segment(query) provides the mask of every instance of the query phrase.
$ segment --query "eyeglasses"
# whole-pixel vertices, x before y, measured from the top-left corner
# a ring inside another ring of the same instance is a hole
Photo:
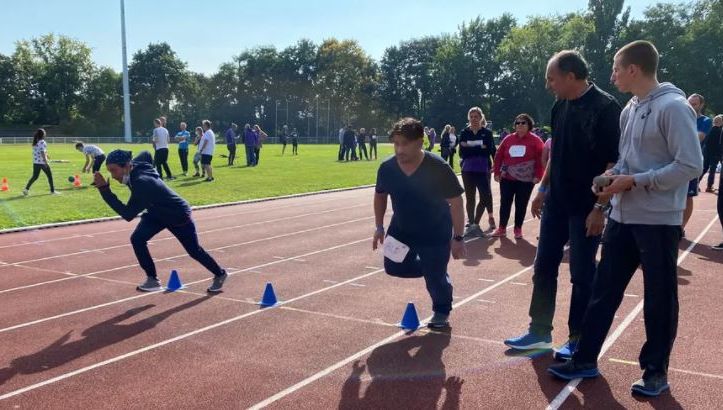
[[[514,125],[527,125],[527,122],[523,121],[518,121],[514,122]]]

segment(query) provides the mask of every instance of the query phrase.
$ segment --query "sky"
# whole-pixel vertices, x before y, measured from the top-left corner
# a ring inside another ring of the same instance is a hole
[[[380,60],[386,48],[408,39],[455,32],[460,24],[476,17],[493,18],[509,12],[522,23],[530,16],[560,14],[587,9],[587,0],[522,0],[500,1],[444,0],[317,0],[295,1],[284,0],[264,1],[228,0],[125,0],[128,57],[129,63],[134,53],[152,43],[167,42],[192,71],[212,74],[220,65],[249,48],[272,45],[280,50],[304,37],[320,44],[325,38],[354,39],[375,59]],[[0,26],[0,54],[11,55],[17,42],[50,33],[65,35],[83,42],[92,48],[92,59],[99,65],[121,70],[121,41],[120,0],[0,0],[3,22]],[[630,6],[633,17],[640,18],[646,8],[656,0],[626,0],[626,6]]]

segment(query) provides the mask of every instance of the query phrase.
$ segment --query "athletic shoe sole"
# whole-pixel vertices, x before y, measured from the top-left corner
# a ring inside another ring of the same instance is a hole
[[[670,388],[669,384],[665,384],[665,385],[660,387],[659,389],[652,391],[643,389],[637,386],[635,386],[631,387],[631,393],[641,395],[648,397],[656,397],[658,396]]]
[[[557,361],[563,362],[567,361],[571,359],[571,355],[560,353],[562,352],[555,351],[553,355],[553,358]]]
[[[160,286],[151,288],[144,287],[138,286],[137,287],[136,289],[139,291],[146,292],[154,292],[163,290],[163,287]]]
[[[600,375],[599,370],[596,368],[588,370],[580,371],[576,373],[572,374],[561,373],[554,369],[548,367],[547,371],[551,374],[558,378],[568,381],[581,378],[585,379],[588,378],[595,378]]]
[[[518,350],[526,350],[547,349],[551,349],[554,345],[550,342],[540,342],[527,345],[519,346],[521,345],[515,345],[510,343],[504,342],[505,345],[513,349]]]

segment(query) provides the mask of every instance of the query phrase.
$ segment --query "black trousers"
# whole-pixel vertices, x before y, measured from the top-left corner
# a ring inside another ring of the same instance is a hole
[[[188,157],[189,153],[188,149],[180,149],[178,150],[179,158],[183,173],[187,173],[188,169]]]
[[[359,159],[361,159],[363,153],[363,157],[368,160],[369,158],[367,151],[366,144],[364,143],[359,143]]]
[[[228,164],[229,166],[233,165],[234,161],[236,157],[236,144],[227,144],[227,146],[229,153],[228,160]]]
[[[470,172],[462,171],[462,177],[466,200],[466,209],[468,222],[478,224],[485,210],[492,216],[493,206],[493,202],[490,184],[489,173],[483,172]],[[481,197],[479,203],[475,206],[477,191]]]
[[[717,210],[722,229],[723,227],[723,196],[721,193],[723,190],[723,172],[720,177],[719,180],[717,204]]]
[[[25,188],[28,191],[32,185],[38,178],[41,170],[45,173],[50,187],[50,191],[54,193],[54,185],[53,181],[52,172],[50,166],[46,164],[33,164],[33,173]]]
[[[260,152],[261,148],[257,146],[257,147],[254,148],[255,160],[255,165],[258,165],[260,160]]]
[[[165,170],[167,178],[173,177],[172,176],[170,169],[167,162],[168,158],[169,152],[168,148],[160,148],[155,151],[154,163],[158,173],[161,177],[163,176],[162,169]]]
[[[378,156],[377,149],[377,140],[371,140],[369,144],[370,148],[369,149],[369,156],[373,158],[373,159],[377,159],[377,154]]]
[[[701,175],[699,184],[702,180],[706,173],[708,173],[707,184],[707,188],[712,188],[714,183],[715,176],[718,163],[721,161],[721,157],[718,155],[714,155],[708,154],[704,156],[704,161],[703,172]]]
[[[515,213],[514,228],[521,228],[524,221],[528,205],[534,186],[532,182],[515,181],[502,178],[500,180],[501,199],[500,210],[500,227],[506,227],[508,223],[513,202],[515,205]]]
[[[131,243],[140,266],[145,272],[148,277],[157,277],[156,268],[148,249],[147,242],[162,230],[167,229],[176,237],[191,257],[200,263],[207,269],[216,276],[223,275],[223,270],[218,264],[199,244],[195,224],[192,220],[185,224],[180,226],[168,227],[162,224],[154,218],[144,214],[130,238]]]
[[[638,266],[642,266],[644,285],[644,318],[646,339],[639,356],[640,367],[645,371],[644,377],[667,373],[669,358],[677,332],[679,306],[678,301],[677,262],[679,241],[682,235],[681,226],[661,225],[640,225],[622,224],[610,219],[602,240],[602,254],[593,285],[593,293],[584,318],[581,337],[574,358],[581,363],[596,363],[599,354],[616,312],[624,296],[624,292]]]
[[[94,159],[94,164],[93,162],[92,170],[94,173],[99,171],[102,165],[106,158],[107,157],[103,154],[99,155],[97,155]]]

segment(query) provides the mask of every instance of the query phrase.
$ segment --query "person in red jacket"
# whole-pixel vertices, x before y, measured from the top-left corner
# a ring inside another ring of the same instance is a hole
[[[500,183],[501,196],[500,219],[500,224],[498,228],[491,236],[498,237],[506,236],[506,226],[509,220],[513,199],[515,203],[514,235],[516,239],[522,239],[522,227],[530,197],[535,184],[540,181],[544,173],[544,168],[542,162],[542,155],[544,144],[540,137],[531,132],[534,126],[534,122],[531,116],[523,113],[517,116],[514,123],[515,132],[510,134],[504,138],[497,150],[494,161],[494,180]]]

